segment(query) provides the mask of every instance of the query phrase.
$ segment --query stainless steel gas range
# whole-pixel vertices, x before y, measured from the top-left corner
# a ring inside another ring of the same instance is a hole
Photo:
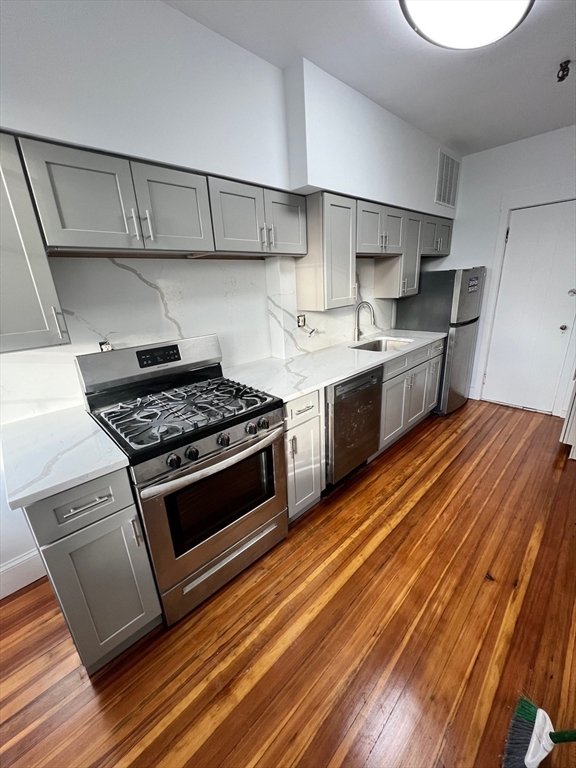
[[[153,347],[141,346],[79,356],[77,364],[90,414],[128,456],[131,474],[167,623],[174,623],[287,535],[286,475],[283,442],[283,403],[280,399],[222,377],[220,344],[216,335],[167,342]]]

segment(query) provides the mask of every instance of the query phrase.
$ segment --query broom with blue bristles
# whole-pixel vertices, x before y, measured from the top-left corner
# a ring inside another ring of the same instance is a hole
[[[536,768],[551,751],[556,744],[571,742],[576,742],[576,730],[554,731],[554,727],[547,713],[525,697],[521,697],[515,709],[506,742],[502,764],[503,768]]]

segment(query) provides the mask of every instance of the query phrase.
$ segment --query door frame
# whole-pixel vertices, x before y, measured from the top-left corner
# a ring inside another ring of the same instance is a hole
[[[483,398],[490,349],[496,315],[497,303],[503,271],[505,254],[507,241],[506,237],[510,224],[511,215],[514,210],[537,207],[576,200],[573,188],[570,184],[564,184],[559,187],[555,185],[540,185],[523,189],[518,189],[508,192],[502,196],[500,211],[501,211],[493,263],[489,270],[482,311],[486,319],[479,331],[477,346],[479,350],[476,364],[479,372],[480,382],[479,400]]]

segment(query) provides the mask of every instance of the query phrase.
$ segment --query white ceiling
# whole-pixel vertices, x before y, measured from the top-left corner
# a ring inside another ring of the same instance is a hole
[[[281,69],[302,56],[406,121],[464,155],[576,123],[576,62],[567,81],[557,84],[556,75],[560,61],[576,58],[576,3],[572,0],[537,0],[528,17],[511,35],[485,48],[468,51],[444,50],[423,40],[407,24],[396,0],[163,0],[173,7]]]

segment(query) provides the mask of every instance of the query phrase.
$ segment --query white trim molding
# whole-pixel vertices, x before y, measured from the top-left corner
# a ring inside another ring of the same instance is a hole
[[[0,565],[0,599],[1,599],[15,592],[40,578],[46,574],[42,560],[37,550],[32,550],[16,557]]]

